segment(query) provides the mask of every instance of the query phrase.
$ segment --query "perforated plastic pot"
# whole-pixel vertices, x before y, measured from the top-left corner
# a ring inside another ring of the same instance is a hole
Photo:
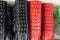
[[[5,15],[6,11],[5,10],[6,6],[6,2],[4,1],[0,1],[0,40],[4,40],[5,30]]]
[[[15,40],[28,40],[28,25],[27,12],[27,0],[16,0],[15,4],[15,8],[14,11],[15,9],[14,16],[15,14],[14,18],[15,22],[14,20],[15,28],[16,35],[15,38],[16,36]]]
[[[30,37],[29,35],[29,40],[40,40],[41,30],[41,22],[42,18],[41,20],[42,16],[41,13],[42,15],[41,10],[41,2],[39,1],[30,1],[28,2],[29,8],[28,6],[29,10],[29,28],[30,32],[29,30]]]
[[[42,4],[42,8],[43,20],[43,24],[42,29],[43,27],[42,32],[42,40],[52,40],[53,39],[54,31],[54,24],[53,11],[53,4],[51,3],[44,3]]]
[[[8,40],[12,40],[12,30],[13,28],[11,24],[11,14],[12,10],[10,13],[11,6],[8,4],[6,4],[6,6],[5,10],[6,8],[5,12],[6,10],[5,17],[5,40],[7,39],[8,36]]]

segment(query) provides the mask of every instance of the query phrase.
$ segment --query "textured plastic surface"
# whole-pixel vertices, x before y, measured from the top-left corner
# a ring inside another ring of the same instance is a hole
[[[28,2],[29,8],[28,6],[29,10],[29,28],[30,32],[29,30],[30,35],[29,33],[30,37],[29,35],[29,40],[40,40],[41,32],[41,19],[42,21],[41,17],[42,19],[41,10],[41,2],[39,1],[30,1]]]
[[[8,4],[6,4],[6,8],[5,12],[6,10],[5,17],[5,21],[6,19],[5,24],[5,40],[12,40],[12,31],[11,20],[11,14],[10,10],[11,8],[9,7],[12,7]]]
[[[43,15],[43,20],[42,33],[42,40],[53,40],[54,30],[54,24],[53,11],[53,4],[49,3],[44,3],[42,4],[43,10],[42,8],[43,13],[42,11]]]
[[[27,19],[27,1],[26,0],[16,0],[15,5],[14,6],[16,7],[14,9],[15,10],[15,13],[14,13],[14,20],[13,21],[14,21],[14,25],[15,25],[15,33],[16,33],[15,40],[28,40],[28,19]],[[15,20],[15,21],[14,21]]]
[[[5,7],[6,3],[5,1],[0,1],[0,40],[4,40],[5,30],[5,12],[6,14],[5,10],[6,6]]]

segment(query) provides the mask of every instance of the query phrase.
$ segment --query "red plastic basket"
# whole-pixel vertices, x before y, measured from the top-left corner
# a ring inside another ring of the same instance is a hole
[[[41,17],[42,19],[41,10],[41,2],[39,1],[29,1],[29,20],[30,26],[29,24],[30,30],[30,38],[28,39],[33,40],[40,40],[41,30]]]

